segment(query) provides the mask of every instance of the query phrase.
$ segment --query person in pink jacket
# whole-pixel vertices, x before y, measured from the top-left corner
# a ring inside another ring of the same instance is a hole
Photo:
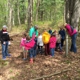
[[[71,38],[71,46],[70,51],[76,53],[77,53],[76,41],[77,35],[77,30],[72,27],[71,25],[66,23],[65,26],[66,29]]]
[[[26,34],[23,34],[22,39],[21,37],[20,47],[22,48],[23,54],[23,60],[26,60],[27,58],[27,51],[25,49],[25,44],[26,38]]]
[[[56,47],[56,40],[57,42],[55,35],[55,33],[53,32],[50,39],[49,44],[50,52],[51,56],[54,56],[54,52]]]
[[[30,63],[33,63],[33,59],[35,56],[34,48],[35,44],[35,40],[33,39],[35,39],[35,35],[33,35],[31,39],[29,36],[27,36],[25,44],[25,49],[29,51],[30,61]]]

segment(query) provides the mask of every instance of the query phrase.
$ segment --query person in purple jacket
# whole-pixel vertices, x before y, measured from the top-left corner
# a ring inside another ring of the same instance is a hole
[[[77,34],[77,30],[72,27],[71,25],[66,23],[65,26],[66,29],[71,38],[71,43],[72,41],[70,51],[76,53],[77,53],[77,49],[76,42]]]

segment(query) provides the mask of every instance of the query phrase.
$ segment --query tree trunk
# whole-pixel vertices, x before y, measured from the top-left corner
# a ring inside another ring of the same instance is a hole
[[[76,28],[77,31],[78,29],[78,25],[80,17],[80,0],[75,0],[74,8],[73,13],[71,20],[71,25],[75,28]]]
[[[78,25],[80,17],[80,0],[66,0],[66,17],[65,15],[66,19],[67,24],[68,23],[78,30]]]
[[[13,13],[12,16],[12,26],[15,26],[14,15],[14,11],[11,13]]]
[[[6,7],[6,23],[8,26],[8,16],[9,4],[9,0],[7,0],[7,3],[5,7]]]
[[[12,11],[12,26],[16,25],[15,24],[14,17],[14,8]],[[13,9],[13,4],[12,7]]]
[[[17,6],[17,10],[18,20],[19,25],[21,25],[20,17],[19,12],[20,14],[19,7],[19,1],[17,0],[18,4]]]
[[[36,7],[36,21],[38,21],[38,17],[39,11],[40,0],[37,0]]]
[[[8,22],[9,31],[11,31],[12,27],[12,10],[13,12],[11,2],[9,0],[9,11]]]
[[[28,19],[27,23],[28,21],[28,27],[27,29],[28,31],[32,23],[32,19],[33,11],[33,0],[28,0]]]

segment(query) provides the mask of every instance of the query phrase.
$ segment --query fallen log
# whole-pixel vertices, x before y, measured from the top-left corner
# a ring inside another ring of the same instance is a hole
[[[33,79],[29,79],[32,80],[38,80],[42,79],[45,80],[45,78],[48,78],[53,76],[58,75],[71,70],[72,69],[65,69],[67,70],[59,71],[49,75],[45,75],[41,77]]]

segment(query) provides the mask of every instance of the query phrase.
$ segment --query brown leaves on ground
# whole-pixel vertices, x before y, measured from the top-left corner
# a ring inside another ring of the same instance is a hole
[[[65,52],[63,52],[63,54],[58,53],[60,52],[55,52],[55,56],[54,57],[50,57],[49,55],[47,56],[38,54],[35,59],[34,63],[32,64],[29,63],[29,60],[23,61],[22,58],[21,53],[22,51],[20,47],[20,42],[21,36],[17,36],[19,35],[15,36],[14,35],[13,39],[11,46],[9,46],[9,52],[10,52],[12,56],[11,58],[7,58],[7,60],[5,61],[0,60],[0,80],[28,80],[38,78],[45,75],[49,75],[53,73],[53,74],[58,71],[61,71],[67,69],[71,69],[71,70],[64,73],[58,74],[58,75],[47,78],[44,80],[80,80],[80,53],[79,55],[80,51],[80,42],[79,44],[80,39],[79,37],[77,43],[78,49],[78,53],[74,54],[74,53],[69,52],[69,56],[67,57],[65,57]],[[0,48],[0,52],[1,54],[1,50]],[[0,57],[1,59],[1,55],[0,53]]]

